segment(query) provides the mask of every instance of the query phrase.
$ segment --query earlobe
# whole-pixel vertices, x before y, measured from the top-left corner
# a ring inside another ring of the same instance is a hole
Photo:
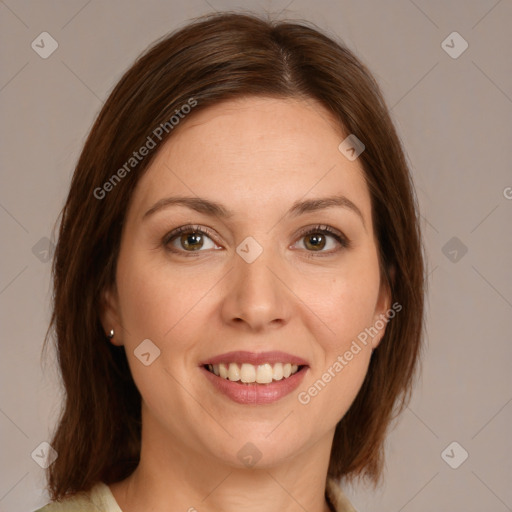
[[[101,322],[106,338],[110,340],[111,343],[118,346],[123,345],[121,333],[122,333],[119,311],[117,292],[112,289],[107,289],[102,293],[101,306],[101,310],[100,314]]]

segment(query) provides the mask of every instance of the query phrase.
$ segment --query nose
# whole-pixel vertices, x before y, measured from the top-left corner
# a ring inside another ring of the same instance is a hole
[[[222,314],[224,322],[235,326],[242,327],[249,331],[260,331],[282,327],[289,321],[291,307],[290,296],[291,292],[287,287],[283,278],[283,273],[279,271],[278,263],[270,250],[264,250],[260,256],[252,263],[248,263],[236,253],[234,257],[234,267],[230,273],[229,282],[225,296],[222,303]]]

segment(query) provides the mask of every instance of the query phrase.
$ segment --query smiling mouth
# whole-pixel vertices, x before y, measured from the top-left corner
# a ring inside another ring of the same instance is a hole
[[[306,368],[306,365],[299,365],[288,363],[281,363],[254,365],[247,363],[238,364],[236,363],[223,363],[219,364],[206,364],[202,366],[213,374],[222,379],[241,384],[271,384],[269,383],[285,380]]]

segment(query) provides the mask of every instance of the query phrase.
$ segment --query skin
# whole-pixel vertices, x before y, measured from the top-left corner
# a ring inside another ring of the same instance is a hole
[[[389,290],[380,283],[377,246],[371,218],[371,200],[359,160],[349,161],[337,148],[345,136],[326,110],[315,101],[250,97],[215,105],[183,121],[164,145],[136,187],[124,226],[114,289],[106,291],[102,320],[105,331],[116,330],[112,343],[125,346],[131,372],[142,397],[143,424],[141,461],[134,474],[110,487],[123,512],[143,510],[161,511],[194,509],[213,511],[328,511],[324,496],[326,477],[335,428],[354,400],[366,374],[372,350],[384,335],[384,327],[307,405],[298,402],[297,393],[308,389],[348,349],[359,334],[390,308]],[[240,405],[217,392],[198,367],[200,361],[231,350],[265,351],[280,350],[305,358],[310,366],[299,389],[268,405]],[[176,195],[197,196],[220,202],[234,214],[226,220],[177,205],[164,208],[143,220],[143,215],[160,199]],[[364,221],[349,208],[332,207],[294,217],[285,214],[295,201],[329,196],[335,193],[344,195],[360,208]],[[173,229],[188,224],[210,227],[216,237],[204,236],[200,251],[187,250],[178,236],[169,245],[181,253],[172,253],[161,240]],[[352,243],[345,249],[330,235],[325,235],[325,245],[316,250],[298,230],[325,223],[342,232]],[[264,248],[262,254],[250,265],[236,253],[237,246],[250,235]],[[161,351],[160,357],[145,367],[133,353],[144,339],[150,339]],[[263,454],[255,467],[247,468],[237,456],[238,451],[249,441]]]

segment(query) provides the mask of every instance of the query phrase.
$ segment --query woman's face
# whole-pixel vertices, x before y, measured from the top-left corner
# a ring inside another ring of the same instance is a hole
[[[113,343],[124,344],[132,374],[143,400],[143,419],[145,431],[204,457],[239,466],[247,463],[246,454],[260,458],[259,465],[270,466],[303,452],[322,439],[332,442],[335,426],[350,407],[364,379],[372,350],[385,332],[382,327],[377,334],[364,336],[389,308],[389,294],[380,285],[377,245],[373,233],[370,198],[359,159],[351,161],[337,148],[345,137],[317,102],[253,97],[212,106],[182,121],[139,182],[128,209],[118,261],[116,289],[106,295],[108,305],[103,314],[104,330],[116,329]],[[203,366],[219,356],[233,382],[210,372]],[[293,361],[308,365],[287,379],[282,374]],[[255,354],[278,351],[286,354],[266,354],[261,361],[245,354],[221,356],[232,351],[246,351]],[[167,199],[192,197],[197,209]],[[191,232],[172,235],[172,230],[192,224]],[[199,201],[215,202],[225,215],[206,206]],[[236,382],[238,368],[241,380],[252,381],[256,375],[262,383]],[[318,200],[335,197],[342,198],[338,204]],[[327,225],[335,234],[321,232]]]

